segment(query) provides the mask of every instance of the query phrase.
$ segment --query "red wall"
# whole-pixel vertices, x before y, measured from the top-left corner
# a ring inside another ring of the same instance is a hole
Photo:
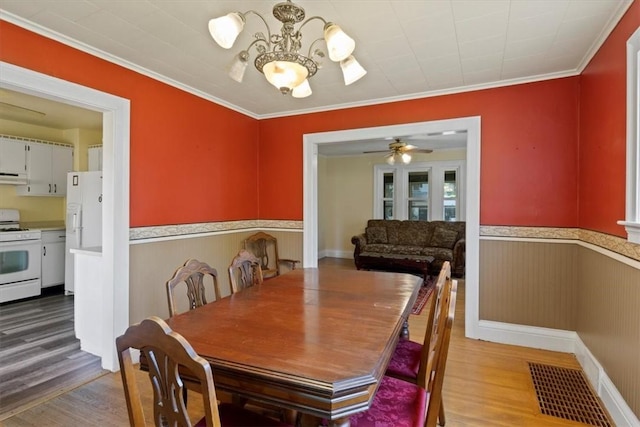
[[[581,76],[487,90],[358,108],[257,121],[134,72],[37,35],[0,20],[0,60],[120,96],[131,100],[131,226],[136,226],[248,219],[302,219],[302,135],[308,133],[479,115],[482,120],[482,144],[481,223],[485,225],[578,226],[624,236],[624,231],[614,223],[624,217],[625,83],[625,41],[640,22],[640,4],[635,2],[614,32]],[[232,140],[235,156],[227,157],[227,145]],[[245,196],[254,194],[256,182],[259,190],[256,198]]]
[[[577,150],[579,78],[575,77],[493,89],[343,110],[264,120],[260,122],[260,219],[302,219],[303,202],[302,159],[302,134],[309,133],[472,116],[481,116],[481,225],[507,225],[575,227],[577,223]]]
[[[623,18],[583,72],[581,78],[580,115],[579,196],[579,224],[581,228],[596,230],[625,237],[627,233],[615,222],[625,219],[626,153],[626,42],[640,25],[640,2],[636,1],[631,6]]]
[[[254,196],[257,179],[257,152],[258,124],[256,120],[119,66],[45,38],[6,22],[0,20],[0,60],[129,99],[131,104],[130,163],[130,222],[133,227],[154,225],[249,219],[258,218],[258,204]],[[229,155],[229,145],[233,147],[233,156]]]

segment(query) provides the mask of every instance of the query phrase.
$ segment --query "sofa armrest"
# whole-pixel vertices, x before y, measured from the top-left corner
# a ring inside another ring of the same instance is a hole
[[[457,277],[463,277],[465,273],[466,253],[466,240],[467,239],[463,238],[458,240],[454,246],[453,251],[453,260],[451,266],[452,274]]]
[[[356,255],[360,253],[366,245],[367,243],[366,235],[364,233],[362,234],[353,236],[351,240],[351,242],[355,245],[354,254]]]

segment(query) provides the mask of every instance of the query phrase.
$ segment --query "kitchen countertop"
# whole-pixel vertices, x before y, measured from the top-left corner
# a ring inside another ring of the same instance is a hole
[[[21,222],[20,225],[23,228],[27,228],[31,230],[51,231],[58,230],[66,230],[65,225],[63,221],[41,221],[39,222]]]

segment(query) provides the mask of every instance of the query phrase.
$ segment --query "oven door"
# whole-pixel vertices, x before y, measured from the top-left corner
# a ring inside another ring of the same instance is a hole
[[[42,247],[41,240],[26,240],[20,241],[4,242],[0,243],[0,286],[13,283],[36,280],[41,278],[41,253]]]

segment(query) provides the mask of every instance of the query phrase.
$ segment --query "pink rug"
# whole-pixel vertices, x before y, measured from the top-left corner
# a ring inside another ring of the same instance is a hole
[[[430,276],[427,281],[419,290],[419,292],[415,302],[412,308],[411,314],[419,315],[426,304],[428,300],[434,289],[435,282],[433,277]]]

